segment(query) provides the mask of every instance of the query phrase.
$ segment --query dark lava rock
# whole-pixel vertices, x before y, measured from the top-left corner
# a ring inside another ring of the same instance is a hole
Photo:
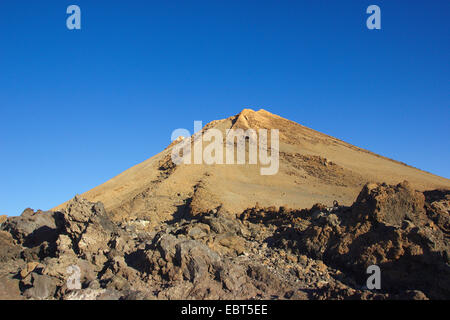
[[[286,207],[252,208],[245,210],[238,219],[219,210],[187,216],[160,224],[157,229],[133,231],[137,221],[113,222],[101,203],[93,203],[77,197],[68,202],[67,207],[60,212],[45,212],[28,209],[19,217],[7,218],[0,226],[0,298],[8,297],[34,299],[327,299],[450,299],[449,237],[450,225],[450,193],[446,190],[418,192],[405,182],[398,185],[372,184],[365,185],[352,207],[334,205],[331,209],[318,203],[309,209],[290,209]],[[381,268],[381,291],[364,288],[367,277],[366,268],[374,263]]]

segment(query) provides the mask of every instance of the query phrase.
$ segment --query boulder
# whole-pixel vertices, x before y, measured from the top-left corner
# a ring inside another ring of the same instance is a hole
[[[53,297],[55,293],[56,289],[57,283],[54,278],[46,275],[41,275],[33,272],[31,276],[32,276],[32,287],[26,290],[24,294],[27,298],[39,300],[48,299]]]
[[[63,218],[60,213],[47,211],[46,212],[38,211],[34,211],[31,209],[26,209],[20,216],[8,218],[1,226],[2,229],[10,233],[13,237],[13,238],[26,247],[35,247],[44,242],[53,242],[57,239],[58,235],[61,231]]]
[[[101,203],[92,203],[77,196],[69,202],[66,208],[62,213],[64,216],[64,225],[66,234],[72,241],[72,247],[66,239],[60,239],[60,246],[62,250],[68,250],[73,249],[75,253],[80,255],[84,258],[92,261],[94,254],[102,254],[108,250],[108,244],[111,239],[114,232],[119,232],[118,228],[111,220],[106,213],[105,209]]]

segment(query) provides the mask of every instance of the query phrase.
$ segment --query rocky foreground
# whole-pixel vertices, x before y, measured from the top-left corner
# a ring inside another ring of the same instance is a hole
[[[372,184],[365,185],[354,204],[349,207],[336,205],[331,208],[318,204],[309,209],[295,210],[284,207],[261,208],[257,205],[238,214],[233,214],[220,207],[209,212],[201,213],[186,210],[178,212],[173,219],[154,228],[149,220],[136,220],[117,223],[112,221],[101,203],[92,203],[77,197],[70,201],[65,209],[59,212],[25,210],[20,217],[10,217],[0,223],[0,299],[450,299],[450,215],[450,190],[417,192],[406,182],[395,186]],[[381,290],[367,290],[365,286],[367,277],[366,268],[374,263],[381,268]],[[76,276],[76,266],[79,270],[81,289],[74,289],[69,280]]]

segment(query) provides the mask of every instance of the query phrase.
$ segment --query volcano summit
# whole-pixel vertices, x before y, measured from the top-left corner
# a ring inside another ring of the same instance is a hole
[[[354,146],[263,110],[256,111],[245,109],[238,114],[229,118],[210,122],[203,128],[203,132],[213,128],[222,132],[224,138],[228,129],[279,130],[279,171],[275,175],[264,176],[260,174],[261,164],[255,165],[249,163],[232,165],[182,164],[175,166],[171,158],[172,148],[176,147],[177,143],[173,143],[162,152],[137,165],[99,186],[82,194],[81,197],[93,202],[100,201],[115,220],[148,219],[154,224],[163,221],[172,219],[174,213],[185,209],[194,212],[207,212],[219,207],[231,213],[238,213],[257,204],[264,206],[287,206],[293,208],[307,208],[319,202],[331,206],[334,200],[344,205],[350,205],[356,198],[363,185],[369,182],[396,184],[406,180],[422,191],[441,188],[450,188],[450,180],[425,172]],[[63,209],[64,204],[54,209]],[[248,144],[245,156],[248,158]],[[204,148],[208,145],[203,141]]]
[[[47,212],[26,209],[21,216],[0,220],[0,299],[351,299],[450,299],[450,180],[420,170],[360,148],[265,111],[244,110],[237,115],[208,123],[199,133],[214,129],[222,143],[215,146],[212,155],[225,154],[229,130],[253,130],[257,136],[265,131],[278,130],[278,142],[265,145],[265,152],[279,155],[279,170],[274,175],[262,175],[260,170],[266,164],[243,161],[228,163],[173,163],[173,150],[186,141],[193,150],[201,138],[203,149],[214,143],[197,134],[189,139],[175,139],[165,150],[93,189]],[[379,290],[367,290],[367,269],[374,264],[381,273]],[[254,148],[244,137],[240,156],[250,160]],[[75,288],[69,285],[72,281],[82,285]]]

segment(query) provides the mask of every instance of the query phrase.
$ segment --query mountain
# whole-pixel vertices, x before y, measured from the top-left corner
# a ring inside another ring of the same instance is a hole
[[[257,299],[450,299],[450,186],[448,180],[369,152],[262,110],[256,112],[246,109],[234,117],[209,123],[200,132],[206,135],[214,131],[217,139],[203,147],[215,146],[215,155],[228,150],[226,142],[233,132],[226,129],[257,129],[258,139],[264,138],[264,129],[279,129],[279,146],[274,139],[269,146],[260,143],[259,155],[269,151],[271,156],[279,154],[279,170],[264,176],[261,170],[268,165],[244,164],[173,164],[171,153],[183,146],[188,156],[194,158],[202,137],[198,132],[193,138],[176,139],[161,153],[51,211],[25,210],[21,216],[0,219],[0,299],[123,299]],[[246,144],[245,151],[251,160],[253,144]],[[272,131],[270,140],[277,135]]]
[[[450,188],[450,180],[414,168],[403,163],[386,158],[278,116],[264,110],[255,111],[246,108],[236,115],[222,120],[212,121],[205,126],[202,131],[213,128],[221,131],[225,135],[227,129],[279,129],[279,172],[273,175],[260,175],[260,165],[245,164],[216,164],[212,165],[200,164],[182,164],[174,167],[170,155],[177,142],[176,140],[160,153],[122,173],[101,185],[82,194],[81,197],[91,201],[101,201],[116,221],[124,220],[145,219],[156,225],[161,221],[167,221],[188,211],[194,213],[207,212],[219,208],[232,214],[239,213],[257,203],[262,206],[285,206],[293,208],[307,208],[318,202],[331,206],[334,200],[343,205],[349,205],[353,203],[364,184],[369,182],[395,184],[406,180],[418,190],[422,191],[441,188]],[[66,203],[53,209],[58,210],[65,207]]]

